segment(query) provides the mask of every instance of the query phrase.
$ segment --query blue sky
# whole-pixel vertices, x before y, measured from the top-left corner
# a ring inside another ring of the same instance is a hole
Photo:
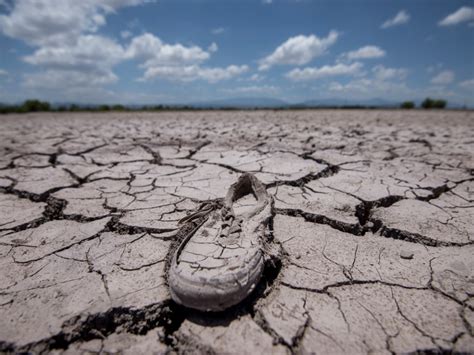
[[[240,97],[269,97],[294,102],[316,99],[339,98],[353,100],[380,98],[396,101],[428,97],[445,97],[448,101],[474,106],[474,1],[458,0],[413,0],[401,1],[379,0],[222,0],[218,1],[192,0],[0,0],[0,102],[15,102],[34,97],[54,102],[111,103],[181,103]]]

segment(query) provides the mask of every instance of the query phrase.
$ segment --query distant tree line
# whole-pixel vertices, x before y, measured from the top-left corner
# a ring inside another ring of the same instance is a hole
[[[13,112],[20,113],[32,112],[51,111],[51,105],[47,102],[36,100],[26,100],[20,105],[0,105],[0,113],[9,113]]]
[[[120,111],[162,111],[185,110],[210,110],[214,109],[221,110],[261,109],[284,110],[292,109],[290,110],[323,109],[327,109],[331,108],[338,109],[376,109],[381,107],[371,106],[357,105],[313,107],[308,106],[290,105],[278,107],[200,107],[185,105],[155,105],[133,106],[126,106],[118,104],[114,105],[79,105],[75,104],[52,106],[49,102],[32,99],[24,101],[21,105],[12,105],[0,104],[0,114],[13,113],[44,112],[97,112]],[[435,99],[427,98],[421,103],[420,107],[426,109],[443,109],[447,106],[447,101],[442,99]],[[416,107],[414,101],[404,101],[399,108],[408,109],[412,109]]]
[[[420,107],[424,109],[443,109],[447,106],[447,101],[442,99],[432,99],[428,97],[421,103]],[[401,108],[406,109],[411,109],[415,108],[416,104],[412,101],[404,101],[400,106]]]
[[[173,110],[186,110],[197,109],[186,105],[179,106],[157,105],[149,105],[128,107],[120,104],[112,105],[79,105],[75,104],[52,106],[49,102],[33,99],[24,101],[22,104],[16,105],[12,105],[0,104],[0,114],[11,113],[45,112],[97,112],[120,111],[150,111]]]

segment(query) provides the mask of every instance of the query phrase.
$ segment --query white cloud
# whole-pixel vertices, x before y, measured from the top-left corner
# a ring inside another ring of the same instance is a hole
[[[341,95],[344,97],[350,97],[354,99],[371,99],[377,97],[389,97],[394,100],[407,97],[411,92],[404,82],[399,82],[381,81],[376,79],[364,78],[357,79],[344,84],[337,82],[330,83],[328,89],[333,93]]]
[[[188,66],[161,66],[151,67],[146,70],[142,79],[146,81],[158,77],[174,81],[179,81],[188,82],[198,80],[205,80],[212,83],[233,78],[246,72],[249,68],[245,65],[238,66],[236,65],[232,65],[222,68],[211,68],[201,67],[198,65],[192,65]]]
[[[212,53],[216,52],[218,49],[218,45],[214,42],[208,47],[208,51]]]
[[[13,38],[20,39],[32,45],[54,45],[74,42],[80,35],[86,32],[95,32],[106,23],[105,16],[110,13],[122,7],[136,5],[146,2],[146,0],[86,0],[82,1],[72,0],[64,0],[51,2],[50,0],[17,0],[11,12],[7,15],[0,15],[0,30],[6,35]]]
[[[329,91],[336,92],[342,92],[361,91],[363,92],[367,90],[367,88],[372,81],[368,79],[358,79],[360,80],[352,81],[346,84],[342,84],[338,82],[331,82],[329,85]]]
[[[385,21],[381,26],[382,29],[384,29],[395,26],[407,23],[410,19],[410,15],[405,10],[401,10],[392,18]]]
[[[456,96],[456,92],[446,89],[446,87],[442,85],[433,85],[435,86],[430,86],[424,89],[422,89],[423,94],[417,93],[422,97],[437,97],[439,98],[452,97]]]
[[[187,82],[197,80],[205,80],[211,83],[229,79],[237,76],[247,71],[248,67],[244,65],[239,66],[235,65],[230,65],[224,68],[214,67],[202,67],[201,64],[205,61],[209,59],[212,53],[218,50],[217,43],[212,43],[206,51],[197,46],[186,47],[180,44],[166,44],[153,34],[146,33],[132,39],[131,43],[126,50],[125,57],[129,59],[135,59],[143,61],[141,65],[145,70],[143,77],[139,80],[144,81],[152,80],[157,77],[175,81],[182,81]]]
[[[441,72],[434,77],[432,79],[430,83],[443,85],[452,83],[454,80],[455,76],[454,72],[449,70],[446,70]]]
[[[309,67],[301,69],[296,68],[287,73],[285,76],[290,79],[294,81],[299,81],[312,80],[320,78],[333,76],[344,75],[353,75],[358,74],[363,66],[361,62],[356,62],[349,65],[347,64],[339,63],[332,66],[328,65],[323,66],[318,68],[316,67]]]
[[[273,0],[262,0],[262,3],[265,4],[272,4],[273,2]]]
[[[286,64],[295,65],[302,65],[308,63],[314,58],[321,55],[332,45],[336,42],[339,35],[337,31],[331,31],[326,38],[319,38],[313,34],[308,36],[301,35],[290,38],[275,49],[273,53],[259,61],[259,70],[267,70],[273,66]]]
[[[474,78],[472,79],[466,80],[459,83],[459,86],[465,89],[472,90],[474,90]]]
[[[119,79],[111,70],[97,70],[87,71],[71,70],[51,69],[26,76],[23,85],[30,88],[50,89],[77,88],[88,89],[86,88],[101,86],[114,83]]]
[[[114,40],[94,33],[106,23],[105,16],[123,7],[136,5],[147,2],[147,0],[84,0],[80,1],[72,0],[53,1],[45,0],[19,0],[14,3],[11,12],[5,15],[0,15],[0,31],[6,35],[23,41],[36,48],[33,53],[24,57],[24,61],[39,68],[38,72],[30,74],[24,76],[23,85],[30,88],[61,89],[58,94],[62,95],[65,89],[80,86],[85,89],[115,83],[119,79],[112,71],[113,66],[126,59],[124,48]]]
[[[329,91],[342,95],[356,99],[370,99],[376,97],[388,97],[391,99],[404,99],[415,93],[409,89],[404,81],[408,72],[405,68],[392,68],[381,65],[377,65],[372,68],[370,77],[357,78],[346,83],[333,82],[328,86]]]
[[[468,7],[464,6],[460,8],[455,12],[450,14],[438,23],[439,26],[449,26],[456,25],[463,22],[470,21],[474,20],[474,8],[472,7]]]
[[[443,63],[439,63],[441,62],[438,63],[433,65],[428,66],[426,69],[427,72],[429,73],[433,73],[433,72],[441,70],[443,66]]]
[[[228,89],[222,90],[229,93],[238,94],[274,94],[280,91],[279,87],[269,85],[265,85],[259,86],[254,85],[250,86],[245,86]]]
[[[4,76],[8,75],[8,72],[6,70],[0,69],[0,76]]]
[[[379,58],[383,57],[387,54],[384,50],[379,47],[372,45],[367,45],[356,50],[345,53],[341,56],[350,60],[358,59],[362,59]]]
[[[118,77],[113,71],[114,66],[126,60],[136,60],[144,71],[142,80],[148,80],[157,77],[180,81],[205,80],[212,83],[233,78],[247,72],[249,68],[245,65],[231,65],[224,67],[205,67],[201,65],[219,48],[215,42],[206,49],[195,45],[187,46],[179,43],[169,44],[149,32],[134,37],[131,30],[120,31],[120,36],[124,39],[130,38],[129,44],[123,45],[112,39],[96,33],[106,22],[106,16],[125,6],[135,6],[152,0],[20,0],[14,2],[8,13],[0,15],[0,31],[7,36],[21,40],[34,48],[31,54],[25,56],[22,60],[39,69],[36,73],[24,75],[23,85],[32,90],[56,90],[57,94],[64,97],[63,93],[72,93],[71,88],[92,89],[96,92],[104,86],[118,82]]]
[[[122,47],[114,41],[105,37],[94,35],[83,35],[78,38],[77,41],[69,45],[55,46],[44,46],[37,50],[31,55],[25,57],[24,60],[29,63],[35,65],[60,69],[73,69],[80,70],[98,68],[109,68],[120,61],[124,59],[124,51]]]
[[[403,68],[393,68],[385,67],[382,65],[378,65],[374,67],[373,66],[372,71],[374,74],[375,79],[382,81],[392,79],[396,79],[398,80],[405,79],[407,74],[407,70]]]
[[[137,60],[141,62],[140,66],[145,70],[142,80],[149,80],[156,77],[179,81],[205,80],[212,83],[232,78],[248,70],[248,66],[239,66],[231,65],[225,68],[212,68],[200,67],[201,63],[209,59],[212,53],[218,50],[217,44],[212,42],[207,51],[197,46],[184,46],[180,44],[167,44],[151,33],[146,33],[132,38],[129,45],[125,48],[113,40],[105,37],[93,34],[80,35],[74,43],[53,46],[45,45],[39,48],[32,54],[23,58],[27,63],[46,69],[26,78],[24,84],[28,87],[38,87],[43,86],[50,89],[73,85],[91,87],[115,83],[118,79],[112,70],[113,66],[125,60]]]
[[[120,36],[124,39],[128,39],[129,38],[133,35],[132,32],[128,31],[129,30],[124,30],[120,32]]]
[[[117,77],[112,71],[112,67],[124,59],[125,51],[119,44],[108,38],[96,35],[83,35],[78,38],[77,41],[69,45],[55,46],[43,46],[30,55],[23,58],[27,63],[46,69],[47,70],[32,75],[25,80],[26,87],[34,87],[43,85],[50,88],[55,87],[75,85],[94,86],[99,84],[103,85],[113,83],[117,81]]]
[[[223,33],[227,30],[223,27],[217,27],[219,28],[215,28],[211,30],[211,33],[215,35],[218,35]]]
[[[264,76],[257,73],[254,74],[250,76],[251,77],[247,79],[250,81],[252,81],[256,82],[260,81],[264,79]]]
[[[129,46],[126,51],[126,57],[132,59],[138,59],[145,60],[144,66],[147,67],[159,66],[176,65],[193,64],[202,62],[210,58],[210,54],[199,47],[195,46],[190,47],[186,47],[180,44],[175,44],[171,45],[163,42],[157,37],[150,33],[146,33],[133,38]]]

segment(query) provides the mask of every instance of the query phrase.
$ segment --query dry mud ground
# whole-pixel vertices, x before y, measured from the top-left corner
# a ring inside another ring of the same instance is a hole
[[[0,352],[109,353],[301,353],[306,354],[440,352],[474,352],[474,202],[473,112],[379,111],[319,111],[283,112],[205,112],[5,115],[0,120]],[[282,248],[280,257],[267,264],[262,281],[249,299],[224,313],[210,315],[186,309],[171,302],[164,273],[166,255],[174,237],[178,220],[197,208],[200,201],[222,198],[241,172],[254,172],[274,195],[276,208],[272,226],[273,244]]]

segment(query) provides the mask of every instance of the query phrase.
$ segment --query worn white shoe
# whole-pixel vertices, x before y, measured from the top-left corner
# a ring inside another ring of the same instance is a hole
[[[178,303],[188,307],[204,311],[220,311],[240,302],[252,292],[259,281],[263,271],[264,265],[263,245],[265,233],[272,215],[273,199],[267,192],[264,186],[254,175],[246,173],[240,176],[237,182],[231,186],[225,198],[222,209],[217,210],[207,209],[198,211],[193,216],[198,215],[202,220],[183,240],[174,253],[168,272],[168,282],[172,299]]]

